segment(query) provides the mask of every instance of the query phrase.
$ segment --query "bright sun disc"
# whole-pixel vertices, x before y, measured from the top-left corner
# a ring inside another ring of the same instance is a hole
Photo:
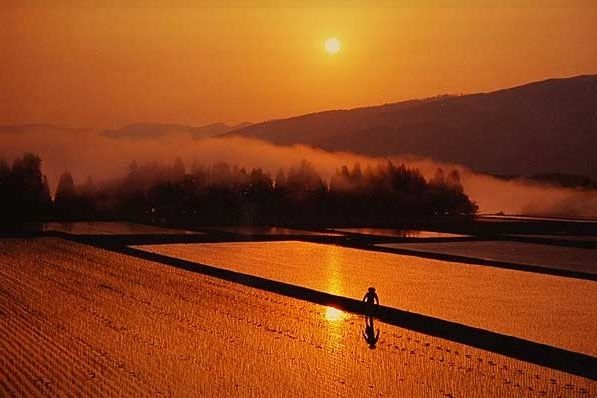
[[[341,44],[340,41],[336,38],[328,38],[325,42],[325,50],[330,54],[335,54],[339,52],[341,48]]]

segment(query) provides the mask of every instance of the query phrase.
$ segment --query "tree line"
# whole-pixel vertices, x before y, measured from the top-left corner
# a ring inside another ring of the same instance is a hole
[[[5,159],[0,159],[0,226],[10,227],[25,221],[34,221],[48,219],[52,213],[53,205],[46,176],[41,173],[41,160],[38,156],[31,154],[24,154],[22,157],[15,159],[11,168]]]
[[[478,206],[464,193],[458,172],[454,170],[446,175],[440,168],[432,179],[426,180],[419,170],[389,162],[362,169],[358,163],[351,167],[343,166],[327,182],[307,160],[288,170],[280,169],[274,176],[260,168],[247,169],[225,163],[219,163],[209,166],[194,165],[189,171],[179,158],[170,166],[155,162],[140,165],[133,161],[124,177],[97,185],[89,178],[82,184],[77,185],[69,171],[60,176],[54,199],[50,195],[47,180],[41,171],[41,158],[32,154],[25,154],[9,167],[6,161],[0,160],[0,193],[2,213],[13,222],[49,220],[94,220],[119,219],[149,223],[192,226],[201,225],[391,225],[407,218],[420,217],[475,214]]]

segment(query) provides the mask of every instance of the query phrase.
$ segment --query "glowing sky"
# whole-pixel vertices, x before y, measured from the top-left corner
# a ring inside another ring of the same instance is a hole
[[[546,78],[596,73],[597,2],[586,0],[553,1],[543,0],[484,2],[489,6],[477,7],[478,1],[404,1],[402,7],[388,7],[388,3],[357,7],[353,1],[341,8],[329,1],[319,7],[313,2],[288,2],[286,9],[262,2],[236,1],[231,7],[189,6],[183,2],[162,1],[128,2],[126,9],[106,0],[100,9],[81,1],[86,6],[74,7],[75,0],[51,2],[6,0],[0,10],[0,124],[25,123],[51,123],[81,127],[112,127],[139,121],[173,122],[198,125],[214,121],[233,123],[262,120],[333,108],[345,108],[390,102],[445,93],[463,93],[492,90]],[[342,43],[342,50],[333,56],[326,54],[323,42],[333,36]]]

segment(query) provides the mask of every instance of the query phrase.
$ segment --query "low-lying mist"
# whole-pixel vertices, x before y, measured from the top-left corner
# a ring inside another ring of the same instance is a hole
[[[357,161],[364,167],[389,160],[419,169],[427,179],[431,178],[438,168],[458,170],[466,194],[479,205],[479,213],[497,213],[554,216],[597,217],[597,191],[553,187],[519,180],[504,181],[487,175],[475,173],[459,165],[437,162],[433,160],[408,156],[396,156],[388,158],[373,158],[347,153],[334,153],[299,145],[288,147],[277,146],[261,141],[237,137],[196,140],[188,136],[177,134],[166,135],[158,139],[144,139],[110,138],[89,130],[76,130],[33,127],[13,133],[4,131],[0,135],[0,155],[9,161],[25,152],[34,152],[42,158],[44,171],[54,192],[60,173],[70,171],[77,182],[82,184],[90,175],[96,183],[124,176],[133,160],[141,164],[151,162],[172,163],[175,158],[181,158],[189,170],[193,164],[204,165],[225,162],[250,168],[261,167],[274,175],[280,168],[289,169],[304,159],[308,159],[327,181],[343,165],[351,166]]]

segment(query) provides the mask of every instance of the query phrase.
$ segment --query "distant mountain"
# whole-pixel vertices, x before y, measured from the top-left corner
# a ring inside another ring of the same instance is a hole
[[[32,123],[30,124],[1,125],[0,126],[0,134],[16,134],[39,133],[46,133],[44,134],[53,133],[63,133],[67,132],[71,133],[82,132],[89,132],[91,129],[81,128],[76,128],[66,127],[49,124],[34,124]]]
[[[597,74],[563,79],[552,79],[493,92],[458,96],[446,96],[357,109],[328,111],[255,124],[228,132],[224,136],[237,135],[257,138],[283,145],[305,144],[333,151],[347,151],[374,156],[409,154],[428,157],[441,161],[460,163],[475,170],[495,174],[527,175],[554,172],[585,175],[595,179],[597,174]]]
[[[167,134],[182,134],[189,135],[195,139],[206,138],[225,133],[229,131],[245,127],[250,123],[244,123],[234,126],[230,126],[223,123],[214,123],[198,127],[194,127],[175,124],[147,123],[134,123],[115,129],[102,131],[100,134],[108,137],[115,138],[153,139],[161,137]]]

